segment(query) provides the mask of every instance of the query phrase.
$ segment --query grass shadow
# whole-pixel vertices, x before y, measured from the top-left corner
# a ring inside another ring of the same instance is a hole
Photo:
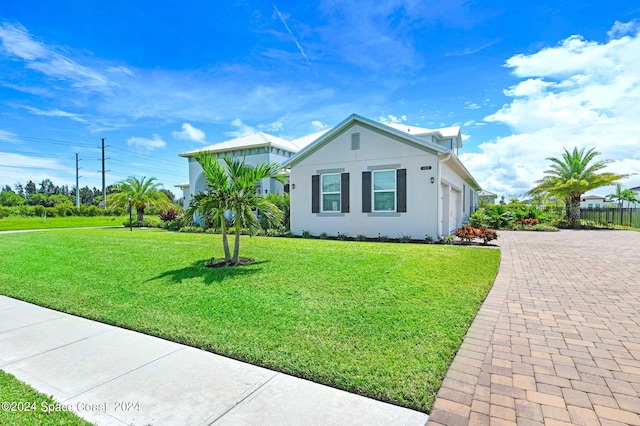
[[[196,278],[202,278],[204,283],[208,285],[217,282],[219,283],[229,278],[234,278],[239,276],[255,274],[260,272],[263,269],[255,266],[267,262],[265,261],[257,261],[253,262],[249,265],[209,268],[204,265],[210,259],[203,259],[193,262],[191,265],[178,269],[166,271],[145,281],[148,282],[167,278],[173,283],[181,283],[185,280]]]

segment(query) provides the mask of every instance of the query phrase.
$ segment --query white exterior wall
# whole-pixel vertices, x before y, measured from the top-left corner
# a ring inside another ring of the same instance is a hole
[[[456,171],[451,167],[450,160],[442,161],[440,165],[441,185],[441,195],[440,193],[439,207],[441,214],[439,231],[441,235],[448,235],[460,227],[469,220],[470,212],[477,204],[477,191],[470,191],[470,187]]]
[[[335,237],[339,233],[347,234],[352,237],[363,235],[373,238],[383,235],[393,238],[409,236],[416,239],[424,239],[427,234],[435,238],[438,234],[438,158],[435,152],[429,152],[377,132],[362,124],[355,124],[336,136],[330,141],[292,167],[290,179],[291,187],[291,229],[293,234],[300,235],[305,230],[316,236],[324,232]],[[385,165],[390,169],[406,169],[407,213],[362,213],[362,172]],[[349,173],[350,181],[350,213],[312,213],[312,191],[311,176],[331,171]],[[351,150],[351,136],[353,132],[360,132],[360,150]],[[431,166],[431,170],[421,170],[426,166]],[[430,183],[433,176],[435,183]]]

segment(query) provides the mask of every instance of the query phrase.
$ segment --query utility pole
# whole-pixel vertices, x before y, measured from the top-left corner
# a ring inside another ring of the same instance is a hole
[[[79,182],[79,161],[80,161],[79,157],[79,153],[75,153],[76,161],[76,208],[79,209],[80,207],[80,201]]]
[[[105,210],[106,208],[106,184],[105,177],[106,173],[105,164],[105,138],[101,138],[102,160],[102,205]]]

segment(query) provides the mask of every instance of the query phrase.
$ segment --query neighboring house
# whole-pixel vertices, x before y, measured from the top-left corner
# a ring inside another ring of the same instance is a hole
[[[617,202],[600,195],[583,195],[581,198],[580,208],[588,209],[591,208],[602,208],[610,206],[617,206]]]
[[[187,208],[191,195],[204,191],[207,183],[200,165],[194,157],[197,153],[205,151],[213,153],[217,157],[221,159],[226,156],[243,158],[246,164],[255,165],[267,161],[281,164],[299,151],[300,147],[292,142],[261,132],[251,134],[208,146],[179,155],[188,159],[189,163],[189,183],[176,185],[183,190],[184,200],[184,207]],[[276,193],[282,193],[285,189],[283,184],[274,179],[263,179],[260,183],[259,190],[261,194]]]
[[[460,127],[452,127],[432,130],[398,124],[382,124],[354,114],[320,136],[284,163],[284,167],[290,169],[291,233],[299,235],[306,231],[316,236],[324,232],[329,235],[346,234],[353,237],[362,235],[373,238],[383,235],[392,238],[407,236],[418,239],[448,235],[465,222],[477,206],[479,185],[457,157],[458,150],[462,145]]]
[[[640,200],[640,186],[637,187],[630,188],[630,190],[634,192],[636,196],[637,199]],[[631,208],[636,208],[640,207],[640,203],[635,203],[633,202],[629,204],[631,204]],[[627,204],[626,201],[625,204]]]
[[[487,205],[496,204],[497,199],[498,195],[492,192],[484,190],[483,190],[479,192],[478,191],[478,196],[479,204],[483,205]]]

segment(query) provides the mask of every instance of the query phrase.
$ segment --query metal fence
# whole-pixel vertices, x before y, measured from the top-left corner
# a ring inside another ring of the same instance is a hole
[[[612,224],[624,226],[631,226],[636,228],[640,228],[640,208],[581,208],[581,219],[604,224]]]

